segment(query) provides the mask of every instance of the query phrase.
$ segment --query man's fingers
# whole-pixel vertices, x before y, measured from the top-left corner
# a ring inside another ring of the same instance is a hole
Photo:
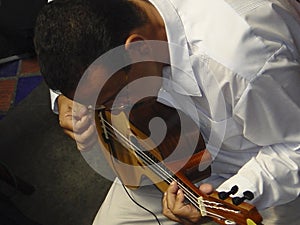
[[[82,151],[88,150],[91,147],[96,143],[97,139],[98,138],[97,133],[94,126],[92,125],[90,125],[85,131],[79,134],[75,133],[74,135],[77,145],[78,149]]]
[[[75,133],[79,133],[79,134],[84,132],[85,131],[92,125],[91,116],[92,115],[87,114],[80,118],[81,119],[75,118],[73,116],[73,130]]]
[[[203,184],[201,184],[199,188],[200,191],[206,194],[211,194],[214,190],[213,186],[211,184],[205,183]]]
[[[177,193],[175,203],[173,207],[173,213],[183,221],[185,221],[184,225],[185,224],[192,224],[198,221],[199,221],[200,217],[199,211],[189,203],[186,203],[183,191],[180,188]],[[184,218],[188,218],[188,220],[187,220]]]
[[[163,211],[164,215],[168,217],[170,219],[181,223],[185,220],[182,220],[181,216],[181,212],[184,207],[186,207],[184,200],[185,198],[183,193],[182,190],[178,189],[178,186],[176,182],[172,182],[170,185],[170,186],[164,196],[163,203],[165,206],[163,209]],[[190,208],[187,209],[190,210]]]
[[[175,202],[173,206],[173,209],[175,213],[176,214],[181,211],[184,210],[184,207],[185,209],[187,205],[184,202],[185,197],[184,196],[183,192],[180,188],[177,192],[175,199]]]
[[[72,114],[65,113],[67,114],[59,114],[59,125],[64,129],[66,129],[72,131],[73,129]]]
[[[67,129],[63,129],[64,133],[66,134],[74,140],[75,139],[74,132],[72,131]]]
[[[96,143],[97,139],[97,134],[93,126],[90,126],[86,131],[80,134],[77,134],[72,131],[65,129],[64,128],[64,133],[66,134],[76,141],[77,146],[78,150],[83,151],[85,151],[89,149]]]
[[[175,202],[175,200],[178,188],[177,184],[174,182],[172,182],[169,187],[167,191],[167,192],[164,193],[163,202],[163,214],[170,219],[177,222],[180,222],[180,219],[173,214],[172,210],[174,206]]]
[[[97,140],[96,136],[95,138],[91,138],[87,141],[83,143],[81,143],[77,142],[77,146],[78,150],[82,151],[86,151],[90,150],[90,148],[94,146]]]
[[[60,126],[63,128],[65,134],[66,134],[76,141],[77,147],[80,150],[86,150],[93,146],[97,140],[97,133],[92,120],[92,116],[89,112],[88,108],[85,106],[73,101],[62,95],[61,94],[58,98],[59,122]]]
[[[77,118],[75,119],[79,118],[79,119],[88,114],[89,114],[87,107],[78,103],[74,102],[73,105],[72,111],[73,117]]]
[[[172,182],[170,186],[167,190],[163,199],[163,214],[172,220],[179,222],[185,225],[188,225],[198,223],[201,218],[201,216],[197,208],[185,200],[185,196],[183,190],[179,189],[176,183],[177,182]],[[203,186],[203,189],[207,187],[207,191],[210,191],[210,186]]]
[[[87,142],[90,138],[94,137],[96,133],[95,126],[91,125],[89,126],[81,132],[78,133],[74,131],[75,136],[75,140],[80,143],[82,143]]]
[[[178,222],[181,222],[179,218],[174,215],[168,207],[167,198],[167,193],[165,193],[163,199],[163,215],[167,217],[171,220]]]
[[[178,189],[177,183],[176,182],[172,182],[169,187],[166,193],[167,207],[172,210],[174,207],[175,202]]]

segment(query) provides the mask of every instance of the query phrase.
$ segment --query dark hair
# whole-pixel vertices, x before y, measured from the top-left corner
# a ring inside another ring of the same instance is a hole
[[[74,91],[84,72],[93,61],[109,50],[125,43],[126,38],[133,29],[139,27],[147,22],[147,16],[134,4],[126,0],[54,0],[45,6],[41,11],[37,19],[34,38],[35,46],[39,61],[41,72],[44,77],[46,82],[51,89],[60,91],[64,94],[68,94]]]

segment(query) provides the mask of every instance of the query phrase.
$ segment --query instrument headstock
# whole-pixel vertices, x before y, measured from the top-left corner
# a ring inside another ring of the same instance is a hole
[[[186,197],[192,205],[193,205],[197,208],[202,216],[206,216],[211,218],[219,224],[226,225],[231,225],[235,224],[240,225],[262,225],[262,217],[254,206],[250,204],[245,201],[237,202],[240,204],[236,204],[235,199],[227,195],[225,199],[224,196],[216,191],[208,195],[201,192],[196,186],[180,173],[176,173],[176,177],[178,185],[183,191]]]

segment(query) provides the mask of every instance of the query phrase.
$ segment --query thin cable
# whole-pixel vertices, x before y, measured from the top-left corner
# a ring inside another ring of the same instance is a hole
[[[201,209],[198,203],[198,196],[193,193],[193,191],[188,188],[178,179],[174,178],[174,174],[167,169],[168,168],[162,168],[159,164],[158,166],[157,162],[150,157],[142,150],[131,141],[110,124],[106,121],[104,122],[109,126],[105,128],[109,135],[111,137],[119,142],[121,137],[123,143],[132,147],[136,150],[135,153],[146,162],[151,169],[156,171],[156,175],[157,173],[162,178],[169,184],[175,180],[178,184],[180,189],[182,189],[187,199],[192,204],[199,210]],[[202,201],[205,207],[210,208],[231,212],[237,213],[237,211],[231,210],[223,207],[219,207],[215,205],[223,205],[220,203],[203,200],[204,201]],[[208,214],[212,217],[216,217],[220,219],[225,219],[225,218],[217,214],[210,212],[206,211],[206,214]],[[211,204],[214,206],[210,205],[204,204],[205,202]],[[119,138],[114,134],[116,133],[118,134],[120,138]]]
[[[201,209],[198,203],[198,195],[184,185],[180,180],[173,177],[175,175],[166,168],[162,168],[156,161],[152,159],[153,155],[150,157],[142,150],[115,128],[107,121],[102,117],[104,124],[105,128],[109,135],[111,137],[120,143],[126,144],[126,145],[131,147],[135,150],[134,152],[153,170],[157,172],[155,173],[162,178],[169,184],[174,181],[178,183],[179,188],[182,189],[188,201],[192,204],[199,210]],[[229,212],[239,213],[238,211],[232,210],[222,207],[216,206],[222,204],[220,203],[203,200],[203,204],[205,208],[209,208],[216,209]],[[222,216],[211,212],[206,211],[206,214],[212,217],[222,219],[226,219]],[[116,132],[119,136],[119,137],[115,135]],[[214,204],[210,205],[204,203]],[[120,142],[120,137],[122,142]]]
[[[154,213],[150,210],[145,207],[136,201],[130,194],[124,184],[122,184],[123,187],[125,191],[129,197],[135,204],[149,213],[153,216],[159,225],[161,225],[161,224],[158,218],[155,214],[156,213]]]
[[[119,138],[115,136],[115,134],[111,131],[114,131],[118,133],[118,134],[122,139],[123,143],[134,148],[136,150],[135,152],[138,156],[144,160],[152,170],[156,170],[156,173],[167,182],[170,184],[174,181],[179,182],[180,185],[182,189],[186,191],[186,193],[189,193],[194,196],[191,197],[197,198],[196,196],[192,194],[190,190],[188,190],[185,186],[180,183],[178,179],[173,178],[174,175],[169,169],[165,167],[163,169],[162,165],[158,165],[159,161],[154,159],[149,156],[141,149],[137,146],[131,141],[127,138],[115,128],[111,126],[108,122],[106,122],[111,128],[112,129],[108,129],[108,132],[111,137],[120,142]]]
[[[158,225],[162,225],[161,224],[157,216],[150,210],[145,207],[139,203],[132,197],[123,183],[122,182],[122,187],[123,187],[127,195],[131,200],[131,201],[139,207],[152,215],[156,221],[157,221]],[[118,138],[115,135],[113,131],[117,131],[118,130],[114,129],[112,125],[110,125],[101,115],[101,119],[103,123],[101,124],[104,126],[103,128],[108,135],[120,143]],[[113,167],[114,167],[114,161],[112,158],[112,163]],[[116,169],[117,168],[113,168],[114,169],[116,173],[118,173]],[[125,139],[126,141],[126,138],[122,135],[123,136],[123,140]],[[110,154],[113,159],[114,157],[111,155],[113,154]],[[120,134],[121,134],[119,131],[117,132]],[[110,149],[110,153],[111,151],[113,149]],[[107,125],[104,124],[108,124],[108,128]]]
[[[196,195],[188,188],[178,179],[174,178],[174,174],[170,172],[167,168],[163,168],[159,165],[158,165],[156,161],[152,159],[142,150],[127,138],[115,128],[113,127],[106,121],[106,122],[111,129],[107,127],[105,127],[109,130],[106,130],[110,137],[111,137],[119,142],[120,142],[120,139],[112,132],[115,131],[122,139],[123,144],[125,144],[129,145],[135,149],[135,153],[146,162],[151,169],[156,171],[156,175],[157,174],[162,178],[169,184],[173,182],[173,181],[177,182],[180,189],[182,189],[187,199],[192,204],[199,210],[201,209],[198,203],[198,196]],[[223,207],[219,207],[215,205],[223,205],[220,203],[203,200],[203,203],[208,203],[214,205],[210,205],[204,204],[205,207],[208,208],[216,209],[231,212],[237,213],[237,211],[231,210]],[[206,213],[210,215],[212,217],[221,219],[225,219],[225,218],[217,214],[210,212],[206,211]]]

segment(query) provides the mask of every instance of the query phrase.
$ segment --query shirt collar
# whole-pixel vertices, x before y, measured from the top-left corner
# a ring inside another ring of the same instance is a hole
[[[171,67],[171,75],[168,74],[168,78],[172,80],[176,85],[171,85],[173,90],[174,91],[180,94],[196,96],[202,96],[190,62],[188,46],[183,24],[181,19],[177,11],[171,1],[167,0],[149,0],[159,12],[164,20],[169,46],[170,59]]]

